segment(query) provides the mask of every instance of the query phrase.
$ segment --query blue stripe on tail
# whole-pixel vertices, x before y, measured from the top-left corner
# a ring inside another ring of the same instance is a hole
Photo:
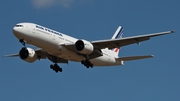
[[[115,39],[120,38],[122,38],[122,33],[123,35],[124,28],[122,27],[115,38]]]

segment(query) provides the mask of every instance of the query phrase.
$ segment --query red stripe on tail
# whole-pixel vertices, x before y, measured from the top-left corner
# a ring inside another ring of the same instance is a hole
[[[115,48],[115,52],[118,52],[119,48]]]

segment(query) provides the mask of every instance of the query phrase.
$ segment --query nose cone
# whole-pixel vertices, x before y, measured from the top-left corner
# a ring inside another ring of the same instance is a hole
[[[19,25],[15,25],[17,26],[13,27],[13,33],[18,39],[22,39],[22,35],[21,37],[22,31],[22,27]]]
[[[15,27],[13,27],[13,33],[17,32],[17,28]]]

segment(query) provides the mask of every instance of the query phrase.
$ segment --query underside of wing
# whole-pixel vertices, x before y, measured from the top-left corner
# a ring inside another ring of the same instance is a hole
[[[38,49],[36,51],[37,55],[38,53],[38,58],[41,59],[46,59],[47,58],[51,61],[55,63],[68,63],[68,60],[66,60],[62,58],[57,57],[49,54],[46,50]]]
[[[99,48],[95,48],[95,46],[91,54],[88,55],[88,58],[91,59],[98,57],[103,55],[100,49]],[[68,43],[63,45],[65,47],[69,50],[78,54],[85,55],[80,53],[75,49],[75,44],[71,44]]]
[[[150,39],[152,37],[158,36],[162,35],[169,34],[173,33],[175,31],[166,31],[168,32],[163,32],[150,34],[137,36],[129,37],[122,38],[116,39],[101,40],[96,41],[92,41],[91,43],[101,49],[106,48],[112,49],[118,47],[120,47],[136,43],[139,44],[139,42],[145,41]]]

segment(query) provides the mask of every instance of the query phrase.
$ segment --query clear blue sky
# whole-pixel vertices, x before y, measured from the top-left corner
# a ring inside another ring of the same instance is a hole
[[[33,64],[22,61],[20,58],[0,58],[0,101],[82,101],[180,101],[180,35],[179,31],[180,23],[180,0],[19,0],[15,1],[9,0],[0,0],[0,36],[1,34],[0,43],[0,56],[6,54],[19,52],[19,50],[23,47],[12,33],[12,29],[15,24],[21,22],[33,22],[81,39],[91,40],[106,39],[111,38],[116,29],[121,24],[125,29],[123,36],[125,37],[164,31],[171,30],[177,30],[174,34],[157,37],[145,42],[143,42],[139,45],[131,45],[123,47],[120,52],[120,56],[141,55],[151,54],[155,55],[155,58],[136,61],[126,62],[124,66],[116,66],[101,68],[95,67],[92,69],[87,69],[80,63],[70,62],[69,65],[59,64],[63,69],[63,72],[57,74],[48,67],[52,63],[48,60],[37,61]]]

